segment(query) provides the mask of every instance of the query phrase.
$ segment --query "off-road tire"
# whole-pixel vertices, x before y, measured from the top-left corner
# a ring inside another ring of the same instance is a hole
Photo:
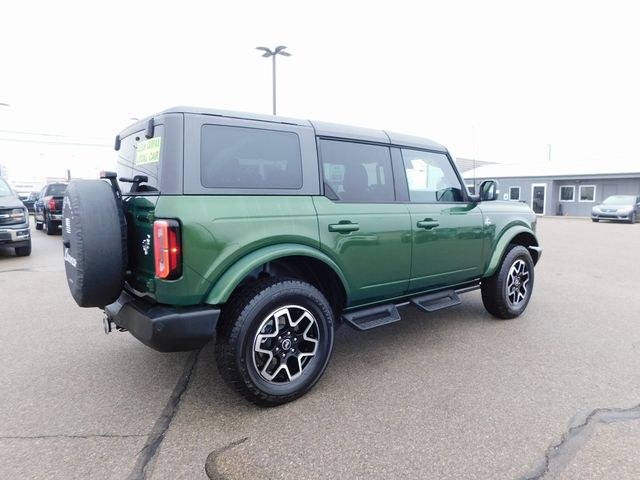
[[[513,319],[523,313],[527,306],[532,294],[534,283],[534,264],[531,256],[528,250],[524,246],[518,245],[511,245],[505,254],[501,263],[494,275],[482,280],[481,289],[483,303],[487,311],[492,315],[500,319]],[[529,280],[525,297],[518,305],[514,307],[507,297],[507,282],[510,269],[520,260],[524,262],[529,274]]]
[[[231,298],[223,310],[216,338],[215,352],[217,365],[221,375],[228,385],[250,401],[261,406],[275,406],[294,400],[309,391],[322,376],[330,358],[333,346],[334,330],[334,314],[330,305],[321,292],[311,285],[298,280],[281,278],[265,278],[245,287]],[[315,356],[311,359],[299,377],[282,384],[271,383],[261,376],[254,362],[254,341],[263,322],[269,315],[280,307],[297,305],[304,307],[314,316],[318,326],[319,340]]]

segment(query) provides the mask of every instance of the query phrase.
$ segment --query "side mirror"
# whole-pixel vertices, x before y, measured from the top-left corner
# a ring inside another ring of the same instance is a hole
[[[497,200],[498,196],[498,180],[486,180],[481,183],[479,187],[479,191],[480,201],[492,201]]]

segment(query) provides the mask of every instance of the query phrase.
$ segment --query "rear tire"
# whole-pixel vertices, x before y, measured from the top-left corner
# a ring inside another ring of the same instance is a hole
[[[261,406],[274,406],[291,401],[301,396],[311,389],[323,374],[332,352],[334,332],[334,315],[331,307],[323,295],[314,287],[302,281],[277,278],[266,278],[244,288],[233,297],[224,309],[216,340],[216,358],[219,371],[226,383],[250,401]]]
[[[530,253],[523,245],[512,245],[505,255],[500,266],[494,275],[482,280],[481,288],[483,304],[488,312],[499,319],[512,319],[524,312],[531,297],[534,284],[534,265]]]
[[[43,228],[43,224],[36,221],[35,224],[36,231],[37,230],[42,230]]]
[[[56,222],[50,220],[47,214],[45,214],[45,218],[44,216],[45,222],[47,235],[51,236],[57,234],[58,226]]]

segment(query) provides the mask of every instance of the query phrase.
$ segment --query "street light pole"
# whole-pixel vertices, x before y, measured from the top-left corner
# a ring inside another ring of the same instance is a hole
[[[276,115],[276,56],[279,55],[286,56],[290,56],[291,54],[285,51],[286,46],[277,46],[273,51],[266,47],[256,47],[256,49],[264,52],[262,56],[266,58],[272,57],[272,85],[273,93],[272,91],[273,105],[273,115]]]

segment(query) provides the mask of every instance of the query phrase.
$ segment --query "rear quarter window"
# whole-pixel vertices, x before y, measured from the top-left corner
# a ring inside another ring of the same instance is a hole
[[[210,188],[263,189],[300,189],[302,185],[302,162],[299,137],[297,133],[254,128],[213,125],[202,125],[200,157],[202,186]]]
[[[162,153],[164,146],[163,137],[164,129],[164,125],[156,125],[154,131],[154,137],[150,139],[145,138],[145,131],[141,130],[122,139],[118,152],[117,166],[116,166],[118,177],[132,178],[136,175],[142,175],[147,176],[148,180],[144,185],[144,191],[149,192],[157,191],[159,187],[160,170],[163,157]],[[147,152],[151,149],[143,148],[150,145],[160,150],[159,155],[139,155],[138,150]],[[120,187],[123,192],[129,192],[132,186],[132,183],[124,183],[120,182]],[[144,193],[140,191],[136,193]]]

